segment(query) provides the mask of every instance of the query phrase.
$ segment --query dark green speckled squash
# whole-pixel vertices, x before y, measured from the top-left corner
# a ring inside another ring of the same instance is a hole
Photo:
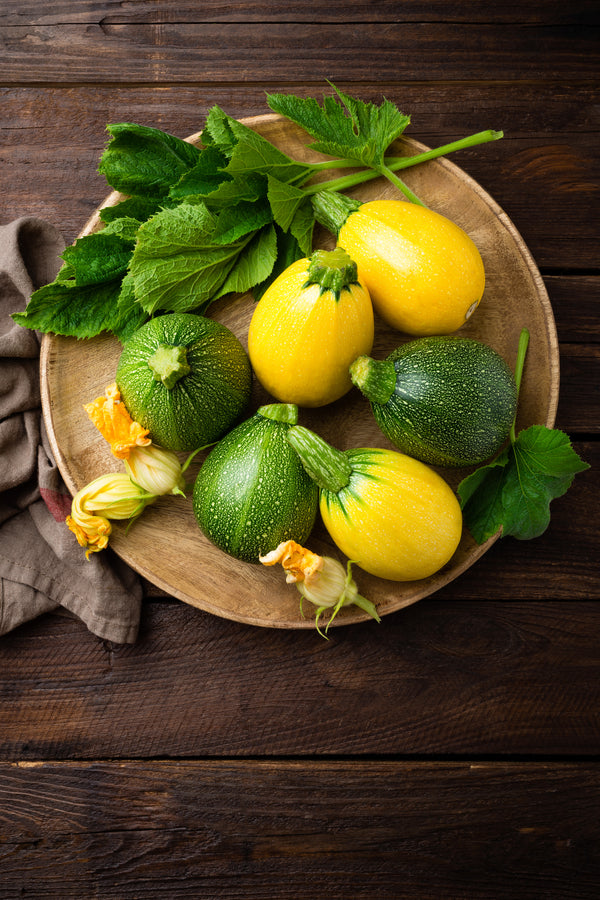
[[[365,356],[359,357],[350,368],[352,381],[370,402],[376,422],[385,436],[404,453],[429,464],[446,467],[466,467],[480,463],[494,455],[507,439],[516,412],[517,392],[514,378],[504,359],[487,344],[467,338],[444,336],[431,336],[410,341],[393,351],[386,360],[377,361]]]
[[[249,562],[259,563],[259,557],[275,549],[281,541],[294,540],[301,544],[310,536],[316,516],[319,489],[306,472],[298,455],[287,441],[288,430],[297,423],[298,409],[295,404],[271,404],[259,408],[256,414],[234,428],[211,451],[200,469],[194,486],[193,499],[194,514],[201,530],[212,543],[231,556]]]
[[[241,343],[229,329],[214,320],[192,313],[173,313],[154,318],[141,327],[125,344],[117,366],[116,381],[123,401],[133,419],[149,430],[152,441],[166,449],[178,451],[191,451],[217,440],[241,418],[249,403],[252,377],[249,359]]]

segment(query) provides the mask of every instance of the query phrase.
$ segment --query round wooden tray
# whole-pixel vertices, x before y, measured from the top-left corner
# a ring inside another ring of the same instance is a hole
[[[558,400],[559,362],[555,322],[543,281],[529,251],[509,218],[483,189],[451,161],[441,158],[404,171],[404,179],[423,201],[461,226],[474,240],[482,255],[486,272],[486,288],[479,308],[459,333],[492,345],[514,369],[520,330],[527,326],[531,336],[521,390],[517,428],[537,424],[554,425]],[[110,545],[133,569],[165,592],[205,611],[240,622],[279,628],[314,628],[314,616],[305,602],[305,618],[300,614],[299,595],[294,586],[286,584],[281,566],[271,568],[237,561],[210,544],[198,530],[189,498],[165,497],[147,509],[129,531],[115,522]],[[46,426],[59,469],[72,494],[101,473],[123,470],[83,410],[83,405],[100,395],[113,380],[122,345],[112,336],[103,335],[87,341],[45,334],[41,354],[42,407]],[[375,603],[382,617],[428,596],[461,574],[483,555],[496,538],[479,547],[465,529],[455,556],[440,572],[422,581],[403,583],[380,580],[355,567],[354,574],[361,593]],[[339,449],[362,446],[390,446],[375,424],[367,402],[354,388],[345,398],[319,410],[300,410],[299,422],[313,429]],[[243,120],[295,159],[317,159],[305,146],[311,141],[301,129],[273,114]],[[248,294],[217,301],[207,313],[230,328],[245,345],[255,300]],[[377,321],[373,355],[381,358],[409,338]],[[400,198],[395,188],[379,178],[351,192],[357,199]],[[315,551],[343,559],[318,521],[308,545]],[[368,619],[359,608],[343,608],[334,623],[338,626]],[[414,141],[402,138],[393,152],[412,154],[428,148]],[[250,414],[261,404],[273,400],[255,383]],[[444,470],[440,472],[454,488],[468,470]],[[97,211],[84,227],[80,236],[99,230],[101,226]],[[314,237],[316,246],[333,247],[332,236],[319,232]],[[101,206],[115,205],[123,196],[113,191]],[[189,471],[192,478],[203,461],[199,456]],[[187,140],[198,143],[198,133]]]

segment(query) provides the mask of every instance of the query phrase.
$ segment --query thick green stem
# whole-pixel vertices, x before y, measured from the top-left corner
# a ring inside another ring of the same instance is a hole
[[[322,293],[329,290],[338,302],[342,291],[357,283],[358,276],[356,264],[343,248],[337,247],[332,251],[319,250],[315,251],[310,258],[308,270],[308,276],[306,284],[319,284]]]
[[[337,235],[350,214],[360,208],[362,204],[358,201],[343,194],[323,189],[312,197],[312,205],[314,214],[317,221],[331,232]]]
[[[304,427],[298,425],[290,428],[286,435],[288,441],[297,453],[309,477],[322,489],[336,493],[346,487],[349,481],[352,470],[351,464],[346,454],[330,445],[315,433]]]
[[[349,371],[352,382],[370,402],[380,405],[385,405],[390,399],[395,391],[397,378],[393,360],[376,360],[366,355],[361,355],[351,365]]]
[[[381,169],[381,174],[385,177],[405,195],[409,201],[421,206],[427,206],[420,199],[389,167],[383,166]]]
[[[294,404],[276,403],[262,406],[257,410],[257,414],[261,416],[284,424],[295,425],[298,420],[298,407]]]
[[[159,344],[155,352],[149,357],[148,364],[155,380],[160,381],[170,391],[179,380],[190,372],[190,367],[187,361],[187,348],[183,345]]]
[[[393,172],[419,164],[448,154],[463,149],[503,138],[503,131],[486,130],[436,148],[415,155],[411,157],[387,157],[384,162],[386,167]],[[350,175],[308,186],[303,189],[308,196],[325,189],[336,191],[341,191],[349,189],[369,180],[380,177],[381,173],[371,169],[366,169]],[[344,167],[341,165],[358,166],[358,162],[350,160],[335,160],[335,165],[331,166],[331,161],[315,164],[313,168],[316,172],[322,169]]]
[[[517,400],[519,395],[524,365],[526,355],[528,347],[530,334],[526,328],[522,328],[520,335],[514,374],[517,391]],[[510,431],[510,440],[513,444],[516,439],[516,413]]]

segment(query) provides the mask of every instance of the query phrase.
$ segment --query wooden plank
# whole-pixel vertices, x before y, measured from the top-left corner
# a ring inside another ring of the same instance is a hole
[[[102,20],[99,24],[76,24],[2,27],[3,57],[2,80],[4,84],[52,82],[71,83],[151,82],[157,86],[171,83],[262,82],[275,79],[301,80],[308,84],[319,83],[342,70],[346,80],[376,79],[381,82],[426,81],[462,82],[482,79],[508,81],[586,80],[595,83],[598,67],[597,27],[592,24],[507,26],[456,24],[389,23],[384,26],[365,22],[359,29],[353,24],[271,23],[268,28],[259,23],[210,23],[110,24]]]
[[[9,761],[49,759],[298,756],[500,755],[577,756],[597,753],[600,742],[600,660],[597,637],[600,627],[600,604],[592,602],[459,602],[441,598],[422,601],[381,621],[331,630],[328,642],[312,631],[285,631],[244,626],[206,614],[182,603],[154,601],[145,605],[139,640],[132,646],[108,646],[67,615],[46,615],[0,640],[0,759]],[[479,579],[480,597],[486,597],[487,582]]]
[[[600,337],[600,322],[598,318],[598,310],[600,306],[600,279],[595,276],[546,276],[544,280],[549,294],[557,325],[559,341],[566,343],[596,343]]]
[[[560,364],[561,368],[559,405],[557,413],[557,426],[570,433],[581,433],[598,434],[600,430],[600,348],[596,345],[560,344]]]
[[[120,0],[79,0],[75,7],[69,0],[51,0],[40,6],[38,0],[4,0],[0,21],[1,25],[37,25],[98,22],[99,18],[106,23],[143,22],[147,23],[186,22],[190,23],[207,22],[364,22],[465,22],[539,24],[580,24],[583,20],[593,22],[597,7],[595,0],[573,0],[568,5],[561,0],[522,0],[516,3],[489,4],[485,3],[469,4],[432,0],[418,4],[405,0],[383,0],[375,4],[370,0],[331,0],[326,4],[315,5],[314,0],[297,0],[276,5],[262,0],[252,0],[232,6],[219,0],[205,0],[200,4],[194,2],[182,3],[175,0],[156,0],[151,4],[124,3]]]
[[[342,900],[399,900],[417,897],[423,900],[486,900],[595,899],[600,871],[598,845],[593,838],[600,799],[600,769],[593,763],[364,762],[314,761],[306,762],[234,762],[230,761],[45,763],[0,766],[0,837],[2,864],[1,898],[26,897],[67,900],[104,896],[120,900],[201,897],[258,900],[320,900],[324,895]]]
[[[422,85],[397,87],[385,94],[413,117],[408,133],[432,147],[489,127],[506,129],[504,140],[454,154],[451,159],[480,183],[515,222],[540,268],[584,269],[597,266],[597,198],[600,187],[600,169],[593,123],[597,92],[590,88],[463,86],[458,90],[449,86]],[[3,221],[28,213],[48,219],[61,229],[68,243],[73,241],[92,212],[108,192],[108,186],[97,173],[98,162],[107,138],[105,127],[108,122],[132,121],[157,127],[183,137],[201,130],[210,107],[217,104],[236,117],[268,112],[262,87],[173,87],[160,89],[107,87],[51,88],[35,86],[0,90],[5,116],[0,133],[2,156],[0,177],[3,193]],[[360,99],[381,102],[381,87],[370,84],[355,90]],[[271,84],[267,90],[297,90],[292,86]],[[524,137],[525,126],[537,135]],[[298,93],[310,93],[305,86]]]

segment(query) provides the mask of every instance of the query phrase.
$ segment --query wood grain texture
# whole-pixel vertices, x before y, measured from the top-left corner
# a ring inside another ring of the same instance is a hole
[[[19,25],[2,28],[3,48],[7,64],[4,83],[34,83],[42,81],[96,84],[129,81],[151,82],[158,86],[173,83],[288,80],[319,84],[343,71],[345,80],[376,79],[381,82],[416,81],[436,79],[452,82],[495,79],[514,81],[577,79],[595,82],[598,62],[597,23],[522,26],[511,24],[501,29],[487,24],[449,24],[425,26],[420,23],[363,23],[359,29],[351,23],[271,22],[267,28],[261,23],[112,23],[102,20],[99,24]]]
[[[275,4],[259,0],[249,0],[232,4],[217,0],[205,0],[201,3],[172,0],[155,0],[150,4],[142,2],[124,3],[120,0],[79,0],[76,7],[68,0],[50,0],[41,7],[37,0],[4,0],[0,16],[0,25],[19,25],[25,21],[30,25],[77,23],[138,23],[259,22],[378,22],[445,22],[564,25],[594,22],[597,5],[593,0],[573,0],[567,5],[561,0],[524,0],[493,5],[485,3],[469,4],[444,0],[429,0],[425,3],[416,4],[407,0],[382,0],[375,4],[370,0],[331,0],[326,4],[315,5],[314,0],[292,0],[283,4]]]
[[[183,604],[155,601],[144,606],[141,632],[135,646],[110,646],[86,633],[81,623],[65,616],[50,615],[23,627],[0,645],[0,759],[7,760],[122,758],[339,756],[486,756],[535,755],[539,757],[595,755],[600,745],[600,660],[597,637],[600,626],[600,604],[592,602],[493,602],[482,599],[475,603],[426,600],[386,618],[381,624],[367,623],[337,630],[327,642],[313,631],[275,631],[225,621]]]
[[[592,764],[415,763],[370,761],[368,767],[349,762],[102,762],[0,766],[0,839],[3,876],[0,897],[6,900],[22,896],[44,900],[79,900],[83,897],[109,897],[113,900],[145,898],[249,898],[253,900],[321,900],[324,894],[336,900],[443,900],[513,900],[595,900],[600,869],[599,846],[589,839],[589,823],[595,820],[600,799],[600,771]]]
[[[192,2],[172,0],[5,0],[0,9],[0,152],[1,222],[29,213],[50,220],[71,243],[108,191],[96,170],[109,122],[134,121],[184,136],[198,131],[214,103],[238,118],[266,113],[264,90],[319,97],[326,77],[362,100],[379,101],[384,94],[413,117],[407,134],[431,147],[485,128],[504,129],[504,140],[453,157],[500,205],[515,224],[542,272],[559,328],[561,380],[557,424],[576,437],[575,449],[592,465],[554,505],[549,530],[535,541],[499,540],[475,566],[427,600],[374,622],[337,629],[327,643],[311,631],[274,631],[229,622],[154,593],[144,604],[139,640],[130,648],[104,644],[64,611],[45,616],[0,639],[0,832],[0,900],[129,900],[167,898],[194,900],[323,900],[595,900],[600,882],[598,805],[600,580],[597,560],[600,455],[597,347],[599,334],[598,197],[598,0],[531,0],[484,3],[400,0]]]
[[[502,141],[454,154],[451,159],[483,186],[512,218],[542,271],[573,269],[573,235],[577,235],[577,269],[598,266],[596,211],[600,189],[600,160],[597,153],[597,92],[593,86],[578,84],[461,84],[459,91],[446,84],[414,84],[408,83],[386,85],[385,95],[413,117],[407,134],[433,147],[490,127],[505,130]],[[72,242],[109,188],[96,169],[108,137],[106,124],[128,120],[157,127],[182,137],[200,130],[211,107],[217,104],[236,117],[267,113],[265,91],[286,91],[283,83],[265,81],[259,85],[161,85],[159,89],[141,85],[0,87],[4,116],[0,121],[0,182],[4,190],[1,218],[6,222],[26,212],[44,217],[60,228],[68,244]],[[339,83],[365,101],[380,102],[382,87],[372,81],[357,85]],[[295,84],[289,88],[303,96],[316,93],[305,85]],[[318,86],[318,97],[325,87],[324,83]]]

